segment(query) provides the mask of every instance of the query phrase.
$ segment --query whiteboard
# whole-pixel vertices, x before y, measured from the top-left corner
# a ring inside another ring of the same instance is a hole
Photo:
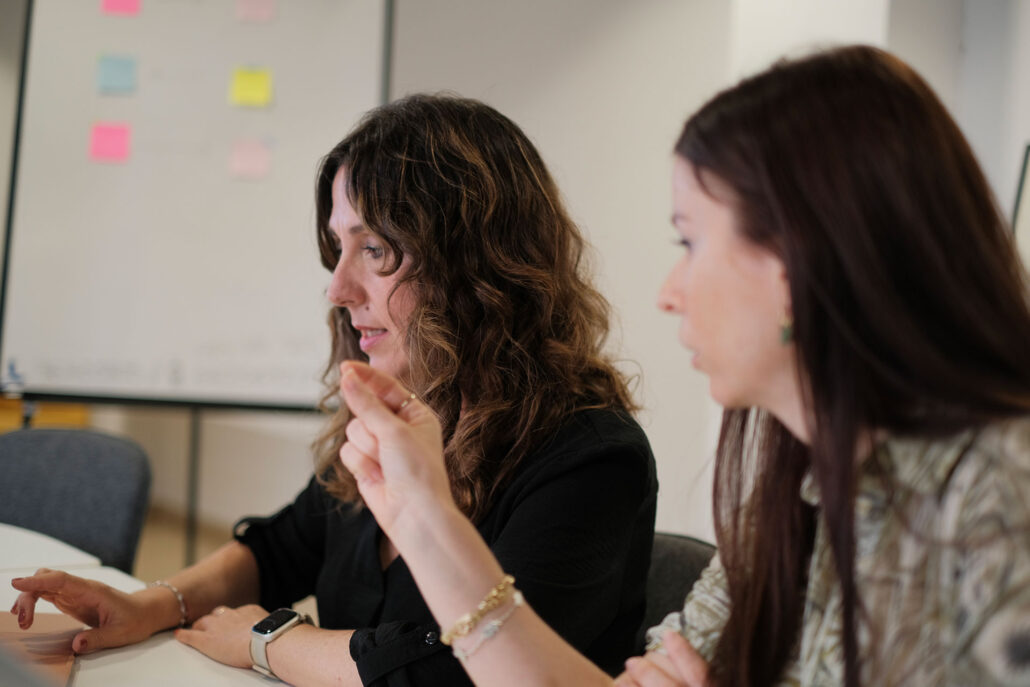
[[[1030,177],[1030,143],[1024,150],[1023,162],[1013,219],[1013,227],[1016,243],[1024,265],[1030,272]]]
[[[314,406],[320,394],[319,377],[330,352],[325,291],[329,274],[320,266],[314,227],[314,183],[317,163],[379,99],[382,74],[384,0],[143,0],[136,15],[104,14],[104,0],[35,0],[27,65],[2,336],[2,372],[5,388],[31,393],[167,401]],[[235,105],[231,97],[238,69],[259,70],[271,79],[267,106]],[[121,161],[93,158],[111,154],[96,143],[94,126],[128,126],[128,155]],[[111,93],[111,59],[135,63],[135,87]]]

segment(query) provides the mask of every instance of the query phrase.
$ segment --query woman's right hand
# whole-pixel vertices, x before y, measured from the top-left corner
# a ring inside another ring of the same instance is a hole
[[[41,598],[51,603],[61,611],[93,628],[79,633],[73,638],[72,649],[79,654],[135,643],[143,640],[162,628],[154,625],[162,615],[158,608],[163,608],[165,600],[157,594],[167,594],[174,604],[174,597],[166,590],[153,588],[137,594],[128,594],[97,581],[84,579],[64,572],[42,568],[32,576],[12,579],[12,586],[21,592],[11,609],[11,613],[17,615],[21,629],[27,629],[33,624],[36,601]]]
[[[354,475],[361,494],[380,526],[393,541],[403,532],[395,532],[395,527],[406,512],[418,517],[416,505],[429,508],[453,506],[449,480],[444,464],[442,435],[438,420],[429,408],[416,399],[399,382],[363,363],[348,361],[341,366],[341,394],[354,416],[346,429],[347,441],[339,451],[344,466]]]

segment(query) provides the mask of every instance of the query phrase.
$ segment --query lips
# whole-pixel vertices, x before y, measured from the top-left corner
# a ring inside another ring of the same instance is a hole
[[[359,326],[355,326],[355,329],[359,331],[360,335],[359,345],[362,351],[367,352],[382,340],[388,334],[388,330],[381,328],[374,328]]]

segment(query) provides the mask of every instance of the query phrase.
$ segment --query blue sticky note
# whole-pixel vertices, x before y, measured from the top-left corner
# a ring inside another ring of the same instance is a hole
[[[126,94],[133,93],[136,89],[136,61],[134,57],[105,55],[100,57],[98,64],[97,79],[98,90],[103,94]]]

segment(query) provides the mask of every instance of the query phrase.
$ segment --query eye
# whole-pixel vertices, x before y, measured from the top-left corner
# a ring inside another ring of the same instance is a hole
[[[362,250],[366,252],[368,255],[374,259],[381,259],[384,255],[384,249],[380,246],[375,245],[370,243],[368,243],[363,246]]]
[[[676,245],[681,247],[687,251],[690,251],[692,247],[692,243],[690,240],[683,237],[678,237],[672,241],[673,245]]]

